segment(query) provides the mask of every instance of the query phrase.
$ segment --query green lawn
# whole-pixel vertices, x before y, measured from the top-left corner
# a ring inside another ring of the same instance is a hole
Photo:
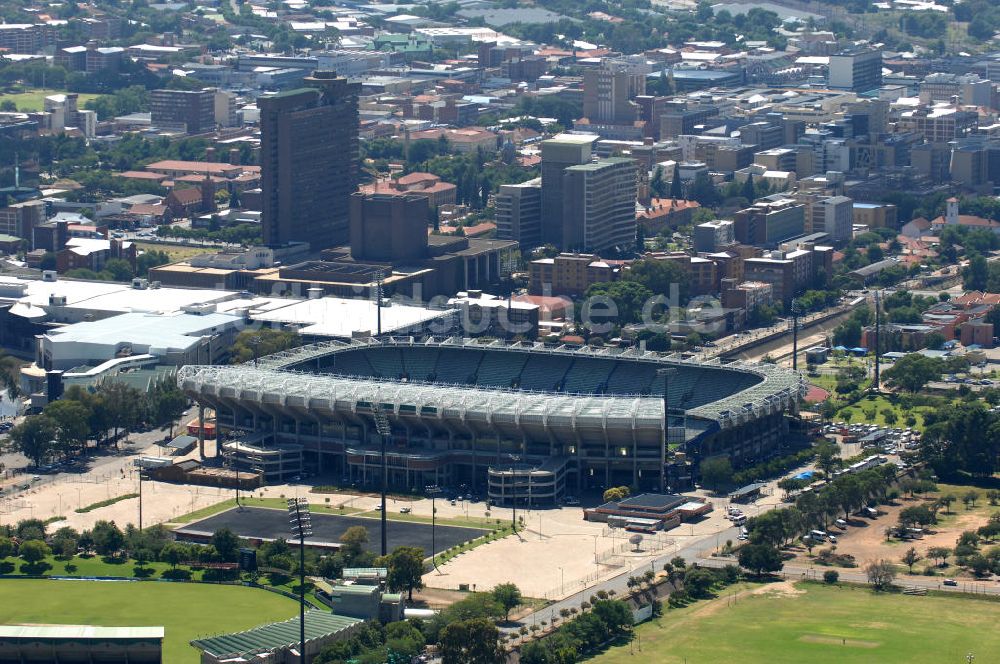
[[[107,626],[165,626],[164,662],[199,662],[197,651],[188,644],[194,638],[247,629],[268,622],[287,619],[297,614],[297,602],[270,592],[236,586],[143,582],[99,582],[32,580],[2,580],[0,584],[0,624],[31,623],[70,624],[91,624]]]
[[[995,627],[1000,618],[1000,603],[956,597],[887,595],[861,588],[797,584],[792,592],[784,586],[764,594],[743,594],[732,606],[730,590],[725,597],[684,608],[667,610],[663,617],[640,626],[632,655],[629,645],[615,647],[587,661],[593,664],[630,664],[640,661],[668,664],[674,663],[739,662],[743,664],[768,664],[905,662],[909,664],[963,662],[970,651],[981,661],[992,661],[1000,650],[1000,632]]]
[[[903,428],[907,427],[905,411],[897,404],[893,404],[886,396],[879,396],[874,399],[867,397],[856,403],[845,407],[838,411],[834,419],[843,420],[843,410],[848,409],[854,413],[849,423],[870,423],[882,426],[887,426],[882,410],[891,409],[897,414],[897,422],[892,426]],[[929,406],[916,406],[910,411],[916,420],[915,430],[923,430],[924,424],[923,412],[935,410]],[[874,419],[869,419],[863,412],[872,408],[876,410]]]
[[[14,101],[19,111],[39,111],[43,109],[43,99],[47,96],[57,94],[64,94],[65,91],[50,89],[35,89],[30,91],[21,93],[11,94],[0,93],[0,102],[9,100]],[[79,93],[78,98],[78,108],[82,110],[86,101],[93,99],[102,95],[85,93]]]

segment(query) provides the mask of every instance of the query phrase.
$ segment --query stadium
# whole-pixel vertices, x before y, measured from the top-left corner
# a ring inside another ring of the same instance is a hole
[[[475,339],[406,337],[319,343],[267,356],[254,363],[230,366],[183,366],[177,383],[201,408],[213,409],[224,440],[223,452],[238,464],[262,472],[267,481],[284,480],[301,473],[321,474],[360,484],[374,484],[380,476],[382,440],[375,423],[376,409],[384,413],[392,431],[386,435],[389,484],[398,489],[420,490],[427,485],[467,487],[500,503],[549,503],[585,490],[620,485],[659,491],[685,489],[700,459],[726,454],[737,464],[762,457],[777,446],[806,387],[798,373],[772,365],[717,361],[699,363],[638,348],[586,347]]]

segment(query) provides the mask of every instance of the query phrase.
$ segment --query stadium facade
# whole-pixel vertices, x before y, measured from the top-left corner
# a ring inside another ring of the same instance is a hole
[[[449,338],[405,338],[312,344],[263,358],[257,363],[229,366],[184,366],[178,374],[178,385],[204,409],[213,409],[224,438],[223,449],[247,466],[267,457],[266,476],[279,480],[301,469],[364,484],[377,482],[381,466],[380,444],[373,413],[383,411],[390,424],[387,461],[390,486],[418,490],[428,485],[467,486],[500,502],[548,502],[587,489],[619,485],[658,490],[683,488],[699,459],[726,454],[737,464],[762,457],[777,447],[804,392],[804,381],[798,373],[772,365],[714,361],[703,364],[640,349],[600,348]]]

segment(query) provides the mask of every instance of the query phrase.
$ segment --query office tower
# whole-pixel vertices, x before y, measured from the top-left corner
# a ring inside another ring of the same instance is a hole
[[[216,88],[206,88],[201,90],[179,90],[163,89],[153,90],[150,94],[151,125],[161,127],[183,127],[187,133],[200,133],[215,129],[215,102]]]
[[[292,242],[308,242],[313,249],[322,249],[346,242],[349,236],[349,197],[356,190],[358,165],[358,94],[360,86],[329,71],[318,71],[303,80],[309,87],[292,90],[260,98],[262,203],[263,241],[270,246],[279,246]]]
[[[830,56],[828,81],[831,88],[851,90],[858,92],[866,92],[882,86],[882,54],[881,50],[863,49],[842,52]]]
[[[563,213],[563,172],[569,167],[591,162],[592,147],[598,136],[590,134],[573,134],[563,133],[541,143],[541,164],[542,204],[541,242],[559,245],[562,241]]]
[[[634,247],[636,234],[637,167],[634,159],[619,157],[613,157],[586,164],[567,167],[563,173],[563,215],[560,248],[600,252],[612,249],[628,250]]]
[[[497,238],[517,241],[525,248],[541,245],[541,224],[542,190],[540,178],[535,178],[524,183],[501,185],[495,199]]]
[[[629,62],[606,60],[599,67],[584,71],[583,84],[584,91],[583,110],[584,116],[593,124],[633,124],[639,117],[639,107],[632,99],[645,93],[645,84],[646,74]]]

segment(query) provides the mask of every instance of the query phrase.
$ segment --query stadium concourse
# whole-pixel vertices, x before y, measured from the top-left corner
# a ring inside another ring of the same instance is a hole
[[[239,465],[260,470],[270,484],[304,473],[340,477],[346,482],[371,485],[381,476],[380,437],[375,422],[377,411],[387,417],[388,481],[395,489],[420,490],[429,485],[464,487],[499,504],[536,505],[557,503],[566,496],[617,484],[657,491],[689,489],[700,458],[725,454],[738,464],[760,458],[777,447],[806,387],[798,373],[766,364],[688,362],[682,355],[664,355],[639,349],[597,348],[473,339],[405,337],[303,346],[238,366],[184,366],[178,374],[178,384],[203,409],[213,409],[225,440],[222,453]]]

